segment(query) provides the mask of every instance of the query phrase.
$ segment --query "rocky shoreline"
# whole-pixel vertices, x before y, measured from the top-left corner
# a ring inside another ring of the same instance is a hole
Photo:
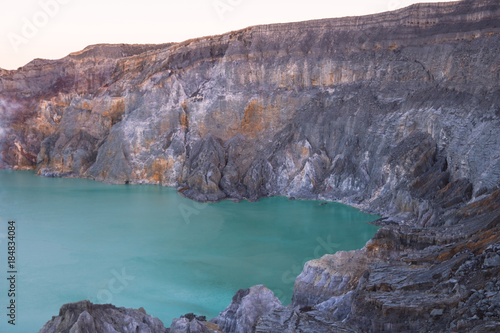
[[[379,221],[381,228],[362,250],[332,254],[307,263],[296,281],[291,305],[283,308],[263,286],[239,292],[227,310],[210,325],[192,316],[179,319],[170,332],[210,332],[220,328],[225,332],[494,332],[499,330],[500,214],[500,6],[497,0],[465,0],[455,2],[415,5],[397,11],[368,16],[253,27],[218,36],[205,37],[176,44],[152,45],[94,45],[59,60],[35,60],[15,71],[0,70],[0,168],[34,169],[44,176],[83,177],[111,183],[150,184],[178,187],[184,196],[198,201],[251,200],[277,195],[308,199],[341,201],[387,218]],[[143,312],[85,303],[63,306],[60,315],[47,323],[42,332],[78,331],[91,324],[105,332],[129,332],[128,323],[140,331],[163,332],[164,328]]]

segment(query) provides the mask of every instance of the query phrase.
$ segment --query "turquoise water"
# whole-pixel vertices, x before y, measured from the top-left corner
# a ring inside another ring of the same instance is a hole
[[[340,250],[360,249],[373,236],[377,228],[367,223],[378,218],[345,205],[334,203],[323,205],[313,201],[291,201],[280,197],[264,199],[255,203],[226,201],[215,204],[199,204],[179,196],[174,189],[155,186],[108,185],[87,180],[43,178],[28,172],[0,170],[0,303],[1,313],[0,332],[37,332],[52,316],[57,315],[62,304],[87,299],[96,303],[110,303],[120,306],[135,308],[144,307],[148,313],[160,318],[168,328],[172,319],[188,312],[214,317],[227,306],[238,289],[262,283],[274,291],[284,303],[290,303],[294,279],[301,271],[305,261]],[[17,308],[16,327],[7,324],[8,288],[7,273],[7,224],[9,220],[16,220]]]

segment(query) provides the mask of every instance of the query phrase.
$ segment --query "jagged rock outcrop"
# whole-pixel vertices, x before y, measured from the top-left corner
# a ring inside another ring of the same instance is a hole
[[[426,331],[495,330],[500,319],[496,317],[494,288],[487,284],[499,275],[496,256],[488,248],[498,242],[498,222],[500,218],[500,3],[496,0],[467,0],[438,4],[418,4],[397,11],[368,16],[252,27],[231,33],[158,46],[97,45],[55,61],[36,60],[15,71],[0,72],[0,168],[35,168],[41,175],[91,178],[112,183],[148,183],[179,187],[181,194],[198,201],[214,201],[226,198],[254,200],[271,195],[342,201],[387,217],[377,223],[383,226],[363,250],[325,257],[308,263],[296,282],[293,303],[288,307],[280,307],[258,319],[257,332],[326,331]],[[464,304],[476,302],[476,311],[467,311]],[[472,320],[462,322],[458,317],[468,315]]]
[[[101,305],[93,304],[88,301],[82,301],[77,303],[71,303],[63,305],[60,310],[59,315],[54,317],[42,327],[39,333],[74,333],[79,332],[120,333],[167,333],[168,331],[160,320],[149,315],[142,308],[138,310],[119,308],[109,304],[105,305]]]
[[[499,240],[500,205],[499,194],[497,190],[493,197],[487,196],[466,206],[462,212],[461,223],[453,226],[420,228],[393,225],[382,227],[363,250],[324,257],[307,263],[305,269],[297,279],[292,303],[287,311],[302,307],[310,307],[311,311],[307,313],[308,318],[323,318],[338,325],[341,318],[343,328],[359,332],[399,332],[403,331],[420,332],[461,332],[465,331],[494,332],[500,327],[500,319],[493,304],[496,294],[495,280],[500,274],[496,259]],[[481,294],[482,299],[471,298],[477,291],[489,288],[488,299]],[[282,319],[281,313],[272,313],[269,317],[271,322],[275,323]],[[463,318],[474,301],[474,306],[483,310],[469,312],[468,317]],[[325,308],[328,296],[335,302]],[[337,306],[339,299],[343,302],[342,307]],[[478,210],[490,213],[478,214]]]
[[[169,329],[168,328],[168,333],[224,333],[219,326],[211,322],[207,322],[205,317],[199,317],[191,313],[185,315],[180,318],[173,320],[171,325]]]
[[[251,333],[255,331],[255,327],[259,318],[282,306],[281,302],[274,296],[273,292],[262,285],[258,285],[244,290],[241,288],[233,298],[231,303],[225,310],[221,312],[219,316],[211,320],[215,324],[219,325],[224,332],[239,333]]]

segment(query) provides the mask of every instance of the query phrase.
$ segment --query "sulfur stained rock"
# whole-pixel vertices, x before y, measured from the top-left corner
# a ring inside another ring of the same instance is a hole
[[[56,61],[36,60],[16,71],[2,71],[0,78],[0,108],[3,126],[1,164],[5,168],[36,168],[41,175],[91,178],[112,183],[145,183],[190,188],[182,194],[200,201],[213,201],[227,198],[256,200],[262,196],[283,195],[313,199],[344,200],[384,214],[404,212],[425,216],[429,224],[442,223],[436,217],[440,208],[454,207],[470,199],[474,193],[488,193],[499,184],[498,135],[497,52],[499,35],[497,2],[482,0],[440,5],[420,4],[402,10],[354,19],[346,18],[253,27],[223,35],[164,45],[95,45]]]
[[[499,242],[500,182],[500,9],[498,0],[467,0],[437,4],[417,4],[400,10],[356,18],[331,19],[251,27],[227,34],[162,45],[95,45],[57,61],[36,60],[15,71],[0,71],[0,168],[34,169],[46,176],[84,177],[112,183],[144,183],[178,187],[183,195],[199,201],[214,201],[227,198],[257,200],[264,196],[283,195],[301,199],[338,200],[384,216],[378,232],[363,250],[326,256],[307,263],[295,284],[293,304],[254,316],[243,307],[245,295],[216,320],[233,330],[242,320],[258,332],[471,331],[498,331],[498,310],[492,306],[497,300],[490,282],[499,275],[498,252],[489,247]],[[84,313],[79,322],[91,325],[92,319]],[[443,309],[442,315],[430,315],[436,309]]]
[[[297,278],[295,284],[292,305],[302,307],[312,306],[326,301],[336,296],[340,296],[346,294],[357,286],[359,279],[367,269],[370,261],[363,250],[347,252],[341,251],[333,255],[325,255],[321,258],[307,262],[302,272]]]

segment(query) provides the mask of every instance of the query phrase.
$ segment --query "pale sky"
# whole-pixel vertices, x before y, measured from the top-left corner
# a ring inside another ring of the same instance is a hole
[[[440,2],[437,0],[283,0],[106,0],[0,0],[0,68],[15,69],[24,65],[35,58],[58,59],[92,44],[105,43],[155,43],[178,42],[192,38],[223,33],[259,24],[290,22],[324,18],[363,15],[397,9],[419,2]]]

